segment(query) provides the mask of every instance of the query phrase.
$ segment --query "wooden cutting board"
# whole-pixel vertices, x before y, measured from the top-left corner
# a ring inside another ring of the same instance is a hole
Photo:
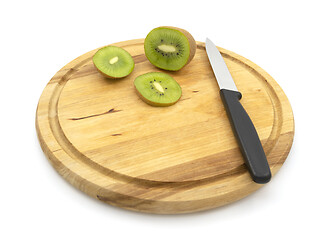
[[[112,44],[126,49],[133,57],[135,62],[135,69],[128,77],[118,80],[105,79],[93,66],[92,57],[97,49],[83,55],[64,66],[49,82],[41,95],[36,114],[36,127],[41,147],[56,170],[68,181],[76,187],[93,197],[110,204],[132,210],[156,213],[180,213],[204,210],[231,203],[248,195],[262,186],[253,182],[246,168],[219,94],[219,89],[207,57],[204,43],[197,42],[197,52],[191,63],[177,72],[166,72],[176,79],[182,88],[183,94],[178,103],[169,107],[152,107],[141,101],[135,91],[133,82],[136,77],[144,73],[156,71],[164,72],[151,65],[144,54],[144,38]],[[239,90],[243,96],[241,102],[251,118],[256,128],[269,162],[273,176],[278,171],[284,162],[291,148],[294,132],[294,124],[292,110],[285,94],[276,82],[262,69],[248,60],[230,51],[219,48]]]

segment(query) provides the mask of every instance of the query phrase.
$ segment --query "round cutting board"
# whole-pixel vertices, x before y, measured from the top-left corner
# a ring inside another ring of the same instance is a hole
[[[98,49],[88,52],[64,66],[49,82],[41,95],[36,114],[36,128],[41,147],[55,169],[68,181],[76,187],[93,197],[110,204],[133,210],[156,213],[179,213],[199,211],[216,207],[241,199],[262,186],[253,182],[246,168],[219,94],[219,89],[206,54],[204,43],[197,42],[197,50],[192,62],[177,72],[167,72],[154,67],[146,58],[144,52],[144,38],[112,44],[123,48],[131,54],[135,62],[135,69],[128,77],[117,80],[106,79],[95,69],[91,58]],[[294,132],[294,123],[291,107],[285,94],[276,82],[262,69],[248,60],[232,52],[219,48],[242,96],[241,102],[254,123],[268,160],[273,175],[278,171],[284,162],[291,148]],[[183,93],[181,99],[174,105],[167,107],[153,107],[143,102],[135,92],[133,81],[139,75],[153,71],[169,73],[180,85]]]

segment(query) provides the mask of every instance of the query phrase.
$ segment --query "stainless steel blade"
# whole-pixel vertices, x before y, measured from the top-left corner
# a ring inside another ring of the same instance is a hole
[[[206,38],[206,51],[211,65],[218,83],[220,89],[226,89],[236,91],[238,91],[233,79],[230,73],[224,60],[219,51],[212,41],[210,39]]]

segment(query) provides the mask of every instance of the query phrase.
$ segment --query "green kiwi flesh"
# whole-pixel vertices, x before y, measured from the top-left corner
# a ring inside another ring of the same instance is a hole
[[[100,49],[94,54],[93,59],[93,63],[100,73],[109,78],[122,78],[128,75],[133,71],[134,67],[134,61],[130,54],[125,50],[121,48],[114,46],[107,46]]]
[[[180,69],[190,62],[194,55],[196,51],[196,43],[194,39],[190,34],[190,33],[182,29],[173,27],[159,27],[154,29],[149,33],[145,39],[144,44],[145,54],[149,61],[154,65],[159,68],[167,70],[176,71]]]
[[[159,72],[150,72],[152,73],[147,73],[139,76],[135,79],[134,84],[137,91],[142,100],[149,104],[153,106],[169,106],[175,104],[180,98],[182,94],[182,91],[180,86],[172,77],[167,74]]]

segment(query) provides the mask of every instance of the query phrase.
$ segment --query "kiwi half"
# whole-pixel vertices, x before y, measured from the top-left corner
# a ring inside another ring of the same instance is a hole
[[[153,106],[169,106],[174,104],[180,99],[182,92],[180,85],[170,76],[167,74],[159,72],[150,72],[152,73],[147,73],[139,76],[135,79],[134,84],[138,93],[142,100],[149,104]]]
[[[195,54],[196,50],[196,43],[194,39],[190,33],[183,29],[172,27],[159,27],[154,29],[149,33],[145,39],[144,44],[145,54],[149,61],[154,65],[159,68],[167,70],[176,71],[180,69],[186,65],[191,61]]]
[[[122,78],[128,75],[133,71],[134,67],[134,61],[130,54],[125,50],[121,48],[114,46],[107,46],[100,49],[94,54],[93,58],[93,62],[98,71],[106,77],[111,78]]]

